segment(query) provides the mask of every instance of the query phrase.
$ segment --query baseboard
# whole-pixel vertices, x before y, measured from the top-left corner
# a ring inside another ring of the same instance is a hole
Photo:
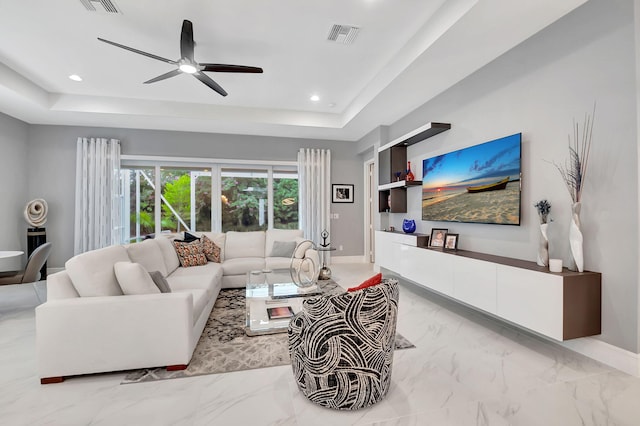
[[[331,263],[334,264],[355,263],[366,263],[366,261],[365,256],[340,256],[332,255],[331,258]]]
[[[586,337],[567,341],[559,343],[564,347],[622,371],[628,374],[640,377],[640,355],[615,346],[592,337]]]
[[[59,272],[65,270],[65,268],[63,267],[58,267],[54,268],[47,268],[47,275],[48,275]]]

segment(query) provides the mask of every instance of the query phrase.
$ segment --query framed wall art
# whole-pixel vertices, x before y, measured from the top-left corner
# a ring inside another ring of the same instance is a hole
[[[332,203],[354,203],[354,184],[332,184]]]

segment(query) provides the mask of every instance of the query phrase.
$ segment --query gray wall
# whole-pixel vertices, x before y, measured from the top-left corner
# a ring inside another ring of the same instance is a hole
[[[0,114],[0,180],[2,184],[0,208],[0,250],[21,250],[26,252],[26,230],[28,226],[23,217],[24,208],[29,199],[27,195],[27,180],[30,170],[30,165],[27,161],[28,124],[1,113]]]
[[[586,269],[603,272],[602,341],[638,353],[638,169],[633,1],[629,0],[592,0],[389,127],[390,141],[430,121],[443,121],[452,123],[451,130],[409,148],[408,157],[416,166],[417,178],[422,176],[422,159],[519,132],[523,133],[522,170],[522,225],[518,227],[421,221],[420,190],[409,190],[407,215],[390,215],[391,224],[399,228],[404,217],[418,219],[418,232],[429,233],[432,227],[446,227],[460,235],[460,248],[529,260],[536,260],[539,221],[533,204],[543,198],[551,202],[550,257],[569,258],[568,240],[571,200],[557,171],[549,161],[563,163],[568,156],[567,139],[574,118],[581,122],[597,100],[594,139],[583,197],[582,219]]]
[[[361,223],[363,205],[362,196],[362,165],[357,153],[356,142],[345,142],[267,137],[144,130],[109,128],[92,128],[84,127],[31,125],[29,129],[29,160],[31,168],[29,176],[29,194],[45,197],[50,206],[50,219],[47,225],[48,239],[57,246],[50,258],[49,267],[62,267],[65,261],[73,255],[73,235],[75,188],[75,157],[76,141],[78,136],[116,138],[122,141],[122,154],[135,155],[171,156],[228,159],[275,160],[296,160],[299,148],[329,148],[332,154],[332,183],[354,183],[356,196],[354,204],[332,204],[332,212],[339,213],[339,218],[331,221],[331,240],[335,247],[342,245],[344,249],[334,255],[363,255],[363,226],[352,226]]]

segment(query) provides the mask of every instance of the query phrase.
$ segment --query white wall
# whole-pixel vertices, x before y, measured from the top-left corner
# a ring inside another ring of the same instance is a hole
[[[592,0],[392,125],[389,130],[390,141],[430,121],[443,121],[452,123],[451,130],[409,148],[408,155],[418,179],[422,176],[422,159],[519,132],[523,134],[522,226],[508,226],[421,221],[420,189],[408,189],[408,214],[391,215],[391,224],[399,228],[404,217],[417,219],[418,232],[429,233],[432,227],[446,227],[460,234],[459,248],[535,261],[538,237],[538,218],[533,204],[540,199],[548,199],[552,206],[550,256],[568,259],[568,229],[571,200],[557,171],[548,161],[564,162],[568,155],[567,138],[574,118],[582,122],[597,100],[594,138],[583,200],[582,218],[586,268],[603,273],[601,340],[638,354],[638,169],[634,26],[633,0]]]
[[[1,113],[0,114],[0,181],[2,186],[0,208],[0,250],[21,250],[25,252],[27,247],[26,232],[28,226],[23,217],[24,207],[29,200],[27,194],[27,181],[32,165],[28,163],[27,156],[28,124]]]
[[[31,166],[29,177],[29,195],[43,197],[48,201],[50,210],[47,228],[48,238],[56,247],[49,260],[48,267],[62,267],[65,261],[73,255],[73,239],[75,175],[75,155],[76,141],[79,136],[116,138],[122,140],[122,154],[232,159],[275,160],[296,160],[299,148],[329,148],[332,152],[332,183],[354,183],[356,196],[354,204],[332,204],[331,211],[339,214],[339,219],[331,221],[331,240],[334,246],[342,245],[344,250],[334,255],[354,256],[363,254],[363,226],[353,226],[353,223],[361,223],[363,206],[361,197],[363,180],[361,163],[358,156],[356,143],[316,140],[251,136],[109,128],[31,125],[29,129],[29,159]]]

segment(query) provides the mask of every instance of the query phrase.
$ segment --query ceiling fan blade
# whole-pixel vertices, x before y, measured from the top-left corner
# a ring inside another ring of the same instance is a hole
[[[156,77],[144,82],[144,84],[148,84],[167,79],[178,75],[182,73],[179,69],[176,69]]]
[[[240,73],[263,73],[263,69],[259,67],[248,66],[238,65],[218,64],[204,63],[199,64],[203,67],[202,71],[215,72]]]
[[[98,37],[98,40],[132,52],[154,59],[175,65],[178,63],[172,60],[168,59],[152,54],[130,47],[111,41],[104,39]]]
[[[195,62],[194,57],[194,50],[193,27],[192,22],[188,20],[184,20],[182,27],[180,45],[181,53],[181,57],[189,59],[191,62]]]
[[[202,73],[194,73],[196,74],[191,74],[198,79],[203,83],[218,93],[223,96],[227,96],[228,93],[217,83],[209,77],[206,75]]]

